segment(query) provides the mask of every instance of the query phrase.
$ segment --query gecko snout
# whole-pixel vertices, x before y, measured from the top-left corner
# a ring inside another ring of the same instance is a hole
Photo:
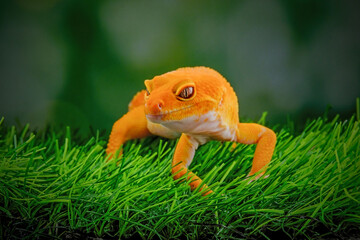
[[[161,114],[162,112],[162,110],[164,106],[164,102],[161,100],[157,100],[151,103],[147,103],[148,112],[147,110],[147,112],[151,114]]]

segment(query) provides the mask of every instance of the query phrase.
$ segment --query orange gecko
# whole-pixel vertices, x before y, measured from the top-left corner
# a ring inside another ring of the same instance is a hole
[[[257,144],[254,155],[252,167],[249,176],[261,171],[257,177],[263,175],[272,157],[276,142],[276,135],[272,130],[261,125],[253,123],[240,123],[238,113],[238,102],[237,97],[233,89],[224,77],[214,70],[206,67],[185,67],[157,76],[150,80],[145,80],[146,89],[135,95],[129,106],[129,112],[114,123],[107,147],[107,154],[112,155],[128,140],[146,137],[152,135],[156,135],[171,139],[180,137],[176,147],[172,162],[172,172],[174,179],[178,179],[187,173],[187,179],[191,179],[190,186],[192,190],[202,185],[200,190],[204,190],[204,196],[213,192],[206,184],[202,184],[202,180],[188,169],[194,157],[196,149],[210,140],[229,141],[247,144]]]

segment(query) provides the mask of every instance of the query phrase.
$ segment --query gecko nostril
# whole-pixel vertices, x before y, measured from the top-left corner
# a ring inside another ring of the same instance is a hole
[[[157,100],[157,101],[152,103],[151,106],[152,111],[157,114],[158,113],[160,113],[164,107],[164,102],[161,100]]]

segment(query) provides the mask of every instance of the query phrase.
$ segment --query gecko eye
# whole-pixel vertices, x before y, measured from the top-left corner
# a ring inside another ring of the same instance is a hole
[[[186,87],[183,89],[181,91],[177,96],[182,99],[189,99],[193,97],[195,92],[194,89],[194,87],[192,86],[188,86],[190,87]]]
[[[150,94],[150,93],[147,88],[146,91],[145,96],[149,96]]]

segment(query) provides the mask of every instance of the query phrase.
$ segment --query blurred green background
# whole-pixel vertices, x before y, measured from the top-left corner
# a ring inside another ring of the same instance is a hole
[[[240,117],[258,119],[263,111],[269,111],[268,119],[271,124],[285,123],[288,115],[300,123],[307,118],[322,115],[329,104],[333,107],[332,112],[347,116],[355,111],[355,100],[360,94],[360,60],[359,1],[278,0],[274,1],[177,1],[173,0],[153,1],[101,1],[16,0],[3,2],[0,11],[0,112],[9,124],[18,121],[22,124],[30,123],[32,127],[42,128],[47,124],[68,124],[74,128],[79,127],[87,129],[90,124],[94,128],[110,130],[113,122],[127,111],[127,106],[133,95],[143,87],[143,81],[152,77],[183,66],[208,66],[217,70],[227,78],[237,93],[240,105]]]

